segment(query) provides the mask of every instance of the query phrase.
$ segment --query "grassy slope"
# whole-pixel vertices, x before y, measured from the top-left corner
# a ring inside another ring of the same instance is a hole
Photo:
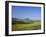
[[[12,25],[12,28],[13,26],[12,31],[16,31],[27,30],[34,30],[41,29],[41,25],[40,22],[34,22],[36,23],[28,24],[17,24],[15,25],[16,24]]]

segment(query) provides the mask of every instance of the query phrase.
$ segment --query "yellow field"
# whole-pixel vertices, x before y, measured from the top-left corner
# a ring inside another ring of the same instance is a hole
[[[41,29],[41,25],[40,22],[36,22],[32,24],[13,24],[12,27],[12,31],[16,31],[27,30],[36,30]]]

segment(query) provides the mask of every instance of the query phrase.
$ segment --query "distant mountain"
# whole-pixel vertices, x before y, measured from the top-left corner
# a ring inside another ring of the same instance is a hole
[[[13,18],[12,17],[12,21],[19,21],[23,19]]]
[[[32,21],[28,18],[22,19],[15,18],[12,18],[13,21],[21,21],[19,20],[24,21]]]
[[[25,18],[24,20],[31,20],[29,18]]]
[[[12,20],[18,20],[18,18],[12,18]]]
[[[24,19],[12,18],[12,23],[31,23],[31,20],[27,18]]]

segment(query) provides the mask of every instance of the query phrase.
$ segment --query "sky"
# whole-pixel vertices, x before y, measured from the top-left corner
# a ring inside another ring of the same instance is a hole
[[[41,18],[41,7],[37,7],[27,6],[12,6],[12,17],[15,18],[23,19],[27,18],[33,20],[40,20]]]

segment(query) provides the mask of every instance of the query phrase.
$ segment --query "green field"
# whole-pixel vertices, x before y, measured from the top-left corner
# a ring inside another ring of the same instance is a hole
[[[12,31],[17,31],[28,30],[36,30],[41,29],[41,23],[39,22],[33,22],[35,23],[27,24],[13,24],[12,27]]]

